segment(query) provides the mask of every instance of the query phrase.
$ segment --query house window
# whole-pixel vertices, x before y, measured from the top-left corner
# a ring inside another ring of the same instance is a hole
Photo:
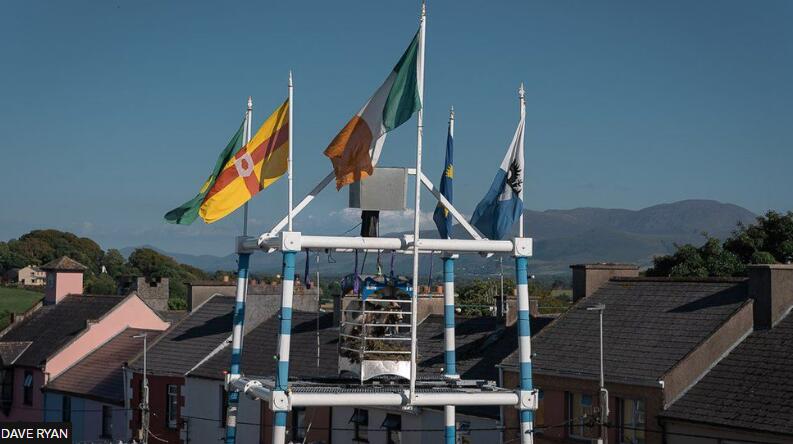
[[[23,401],[25,405],[33,405],[33,374],[29,371],[24,371],[23,390]]]
[[[619,412],[619,418],[620,442],[627,444],[645,444],[645,420],[646,416],[645,409],[645,404],[643,400],[625,399],[620,399],[618,404]]]
[[[595,429],[592,425],[592,420],[595,416],[594,401],[592,395],[588,394],[566,392],[567,404],[567,414],[566,420],[569,425],[568,432],[570,436],[574,438],[585,439],[595,438],[597,434]]]
[[[102,405],[102,437],[112,439],[112,406]]]
[[[355,408],[352,416],[348,422],[354,424],[354,440],[361,442],[368,442],[368,411],[364,409],[359,409]]]
[[[305,408],[293,408],[291,421],[292,441],[302,443],[305,438],[306,433],[305,414]]]
[[[401,415],[395,414],[387,414],[385,419],[381,426],[381,427],[386,429],[386,444],[401,444]]]
[[[62,400],[62,422],[71,422],[71,397],[63,395]]]
[[[13,403],[14,381],[14,368],[6,368],[4,369],[0,369],[0,377],[2,380],[2,391],[0,395],[0,405],[5,415],[9,414]]]
[[[175,429],[177,424],[178,395],[177,386],[174,384],[167,384],[166,414],[167,428]]]
[[[219,386],[220,390],[220,409],[221,427],[225,428],[227,426],[228,404],[228,392],[223,385]]]

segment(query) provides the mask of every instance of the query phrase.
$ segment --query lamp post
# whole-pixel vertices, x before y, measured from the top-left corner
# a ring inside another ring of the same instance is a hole
[[[132,338],[143,339],[143,372],[142,397],[140,405],[141,411],[141,435],[140,433],[141,444],[148,444],[149,420],[149,392],[147,376],[147,333],[144,333],[132,336]]]
[[[606,426],[608,422],[609,408],[608,392],[605,387],[604,376],[604,358],[603,335],[603,313],[605,309],[605,304],[599,304],[586,309],[589,311],[597,311],[599,314],[599,343],[600,365],[600,375],[599,379],[600,395],[600,437],[598,440],[598,444],[606,444],[608,441],[608,434]]]

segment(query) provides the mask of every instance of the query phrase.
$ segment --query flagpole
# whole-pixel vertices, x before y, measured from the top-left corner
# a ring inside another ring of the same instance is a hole
[[[288,115],[288,137],[289,141],[288,146],[288,231],[293,231],[293,217],[292,213],[293,205],[293,87],[292,70],[289,71],[288,90]]]
[[[424,63],[426,16],[426,2],[422,1],[420,24],[417,81],[421,107],[417,112],[417,133],[416,166],[415,200],[414,221],[413,278],[412,284],[413,288],[413,300],[411,306],[411,367],[410,390],[410,404],[415,403],[415,386],[417,373],[416,368],[417,344],[417,321],[419,262],[418,246],[420,226],[420,208],[421,170],[423,125],[424,91]]]
[[[524,130],[521,132],[519,144],[520,153],[523,157],[524,149],[525,119],[525,92],[523,82],[521,82],[518,92],[519,93],[520,109],[520,116],[521,122],[524,126]],[[524,237],[524,213],[522,209],[519,221],[519,237]],[[524,182],[521,186],[520,197],[521,201],[523,201],[523,191],[525,187],[525,179]],[[525,159],[521,159],[523,164],[525,169]],[[525,176],[525,171],[524,172],[524,178]]]
[[[245,310],[245,302],[247,297],[248,277],[250,258],[251,254],[238,252],[238,273],[235,297],[235,308],[233,314],[232,345],[231,360],[226,388],[228,393],[225,444],[236,444],[237,417],[240,393],[231,387],[228,381],[239,377],[241,373],[241,362],[244,330]],[[244,145],[248,144],[251,138],[252,98],[248,97],[243,134]],[[247,236],[248,220],[248,202],[244,206],[243,236]]]
[[[249,95],[247,103],[247,110],[245,116],[245,120],[243,132],[243,140],[245,145],[250,141],[251,135],[251,128],[252,106],[252,99]],[[246,201],[243,207],[243,236],[248,236],[248,202]]]

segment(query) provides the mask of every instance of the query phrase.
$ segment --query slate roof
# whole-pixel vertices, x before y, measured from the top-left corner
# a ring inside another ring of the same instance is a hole
[[[88,320],[98,320],[124,300],[124,296],[108,295],[68,295],[55,305],[45,305],[20,322],[10,330],[0,339],[0,343],[26,341],[33,342],[15,361],[14,365],[31,366],[39,366],[54,353],[79,335],[86,327]]]
[[[183,376],[217,347],[230,337],[233,317],[234,297],[214,296],[174,325],[154,343],[150,345],[147,355],[147,371],[152,374],[176,376]],[[143,365],[141,356],[129,365],[133,370],[141,370]]]
[[[691,421],[793,435],[793,355],[793,315],[789,314],[771,330],[760,330],[752,333],[681,398],[660,416]]]
[[[49,262],[41,267],[42,270],[51,271],[84,271],[88,269],[87,267],[80,263],[72,259],[67,256],[63,256],[59,258]]]
[[[605,304],[604,323],[605,375],[607,381],[646,385],[657,385],[657,381],[669,370],[748,301],[745,279],[612,278],[588,298],[583,299],[532,339],[532,363],[534,373],[592,379],[597,379],[599,374],[599,313],[585,308],[598,304]],[[504,367],[514,367],[518,364],[517,351],[503,362]]]
[[[463,379],[481,379],[498,381],[498,364],[518,348],[516,323],[508,327],[503,327],[503,321],[494,317],[468,317],[456,316],[455,338],[457,371]],[[434,314],[427,317],[420,325],[417,333],[419,357],[419,374],[425,376],[442,376],[445,361],[444,326],[444,316]],[[551,317],[532,318],[532,333],[535,334],[548,323]]]
[[[11,342],[0,342],[0,365],[4,366],[13,365],[20,355],[33,343],[29,341],[13,341]]]
[[[319,320],[320,346],[320,365],[317,367],[317,312],[293,311],[293,318],[290,351],[290,378],[311,378],[334,377],[338,376],[338,328],[333,328],[333,313],[322,313]],[[277,339],[280,323],[278,316],[272,316],[245,335],[241,366],[245,374],[265,377],[275,375],[277,360]],[[228,370],[231,354],[231,348],[227,346],[190,373],[190,375],[223,380],[223,373]]]
[[[87,398],[124,406],[123,366],[128,361],[142,352],[143,339],[131,337],[144,332],[148,333],[148,340],[154,340],[161,332],[141,329],[127,328],[92,352],[47,384],[44,389],[54,391],[73,394]]]

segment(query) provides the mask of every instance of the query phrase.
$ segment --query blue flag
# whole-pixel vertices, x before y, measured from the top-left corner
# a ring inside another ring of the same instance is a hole
[[[477,206],[471,219],[471,223],[484,235],[490,239],[503,239],[509,236],[513,225],[518,221],[523,209],[523,183],[524,173],[523,150],[524,122],[522,119],[516,130],[509,148],[494,179],[488,192]]]
[[[453,201],[453,178],[454,174],[453,157],[453,120],[450,120],[449,128],[447,138],[446,154],[444,171],[441,177],[440,186],[440,192],[451,204]],[[442,239],[450,238],[452,227],[452,217],[448,210],[439,202],[433,214],[433,219],[438,229],[439,234]]]

